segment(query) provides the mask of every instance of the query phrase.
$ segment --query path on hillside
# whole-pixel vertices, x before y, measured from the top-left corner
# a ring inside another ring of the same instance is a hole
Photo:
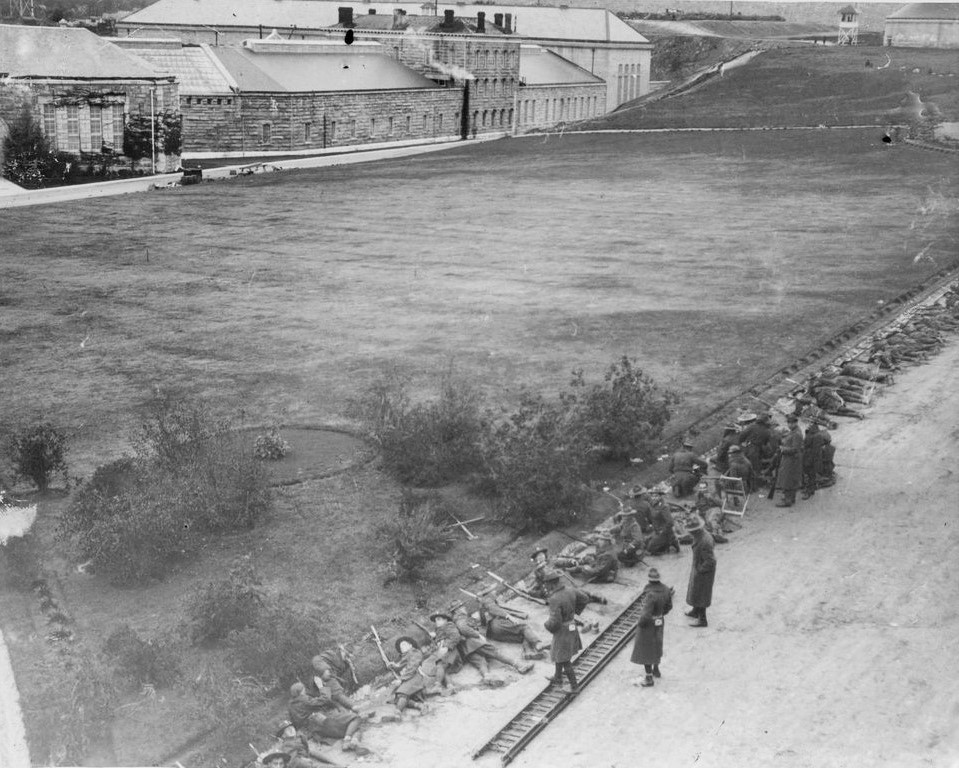
[[[0,767],[5,768],[30,768],[30,759],[25,737],[25,733],[19,701],[19,695],[13,671],[2,631],[0,631]]]

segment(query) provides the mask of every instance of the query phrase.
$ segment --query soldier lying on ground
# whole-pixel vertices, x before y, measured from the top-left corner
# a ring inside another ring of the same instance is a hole
[[[618,573],[619,562],[612,548],[613,540],[609,534],[601,533],[594,533],[589,536],[586,542],[593,547],[593,552],[586,551],[574,558],[557,557],[553,562],[554,566],[568,571],[573,574],[578,574],[585,578],[586,582],[609,583],[614,582]]]
[[[343,765],[324,752],[308,742],[302,735],[298,734],[295,727],[290,720],[280,723],[275,733],[276,743],[263,755],[257,759],[256,764],[261,765],[265,768],[323,768],[327,766],[334,766],[339,768]],[[369,754],[369,750],[361,748],[356,751],[363,754]]]
[[[302,735],[309,740],[317,739],[343,739],[343,749],[352,750],[358,746],[358,730],[362,720],[349,701],[349,707],[341,701],[334,700],[332,691],[324,685],[317,696],[309,696],[303,683],[297,682],[290,687],[289,713],[291,722]]]
[[[396,707],[401,713],[407,708],[420,710],[424,708],[422,701],[428,681],[419,670],[425,659],[417,644],[412,638],[402,636],[395,641],[394,646],[400,655],[399,661],[389,662],[389,666],[399,674],[399,683],[393,691]]]
[[[479,672],[483,682],[488,682],[489,668],[488,661],[497,661],[504,665],[512,668],[521,674],[527,674],[533,667],[533,663],[526,661],[517,663],[503,654],[478,631],[478,627],[473,625],[464,606],[460,605],[454,611],[452,617],[448,614],[434,614],[432,618],[439,629],[440,623],[444,620],[453,622],[462,639],[458,647],[460,654],[470,665],[475,667]]]
[[[534,552],[531,558],[537,563],[533,573],[534,585],[528,592],[535,597],[548,598],[549,592],[542,577],[549,570],[554,570],[550,562],[546,548],[542,548]],[[562,549],[555,560],[564,563],[575,564],[580,557],[584,556],[589,545],[585,542],[574,542]],[[607,599],[600,595],[583,590],[589,603],[607,604]],[[559,565],[555,567],[563,567]]]
[[[877,372],[873,367],[861,362],[847,361],[839,368],[842,375],[867,381],[873,381],[881,383],[891,383],[894,377],[889,373],[885,373]],[[899,357],[897,352],[897,358]]]
[[[549,642],[543,640],[537,636],[527,623],[499,605],[493,598],[487,596],[481,599],[479,614],[481,623],[485,630],[486,637],[495,641],[523,644],[523,659],[538,659],[543,658],[545,649],[549,648]]]
[[[356,689],[357,685],[353,663],[353,657],[343,645],[326,649],[313,658],[314,669],[319,664],[327,667],[332,671],[333,675],[347,693],[353,693]]]

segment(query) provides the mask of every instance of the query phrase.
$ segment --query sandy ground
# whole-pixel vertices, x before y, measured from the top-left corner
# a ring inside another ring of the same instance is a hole
[[[956,636],[959,631],[959,582],[956,577],[959,434],[959,398],[955,393],[959,344],[954,344],[930,364],[906,371],[873,405],[865,422],[845,422],[835,436],[840,482],[791,510],[778,509],[763,498],[747,511],[744,528],[717,550],[718,576],[709,629],[688,629],[683,613],[690,552],[657,558],[664,582],[677,586],[677,606],[667,620],[664,676],[652,690],[633,686],[639,674],[624,651],[515,761],[516,768],[626,766],[638,763],[666,766],[784,765],[789,766],[959,766],[959,695],[956,691]],[[367,740],[392,767],[496,765],[495,757],[473,762],[469,755],[542,686],[546,663],[534,672],[497,691],[465,690],[412,723],[371,729]],[[629,589],[612,585],[609,594],[619,604],[628,599]],[[625,578],[640,584],[645,572],[625,572]]]
[[[29,768],[30,761],[19,703],[19,696],[12,668],[2,632],[0,632],[0,765],[4,768]]]

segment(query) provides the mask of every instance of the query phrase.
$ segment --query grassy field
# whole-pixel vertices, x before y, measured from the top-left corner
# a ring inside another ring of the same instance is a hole
[[[691,420],[955,258],[959,160],[883,143],[875,131],[812,132],[538,137],[457,148],[440,155],[337,169],[292,172],[140,195],[5,212],[0,223],[0,428],[5,432],[43,416],[70,430],[72,472],[82,475],[126,450],[126,436],[157,388],[179,391],[249,423],[346,423],[347,400],[394,363],[428,390],[451,361],[496,403],[513,401],[522,387],[554,392],[577,366],[595,379],[614,358],[629,353],[655,378],[685,395],[677,421]],[[355,639],[367,624],[406,614],[417,597],[407,588],[381,589],[384,566],[371,532],[394,509],[399,489],[371,467],[281,490],[274,517],[260,530],[221,538],[164,582],[148,588],[119,590],[77,573],[49,537],[62,500],[45,501],[38,524],[45,566],[56,572],[83,641],[95,645],[121,619],[148,636],[178,623],[188,593],[242,556],[254,559],[268,587],[322,610],[336,636]],[[175,696],[128,712],[113,731],[119,763],[153,762],[187,726]],[[26,700],[49,669],[42,638],[28,629],[30,596],[3,592],[4,627]],[[452,588],[473,563],[521,563],[525,542],[491,525],[479,543],[461,544],[438,565],[443,583]],[[464,513],[484,514],[480,502],[458,495]]]
[[[690,93],[643,108],[623,108],[605,118],[588,123],[593,128],[728,127],[804,125],[884,125],[903,120],[895,111],[906,103],[907,90],[919,93],[923,101],[936,103],[948,120],[959,120],[959,61],[953,51],[922,49],[897,49],[865,46],[843,47],[789,46],[766,51],[746,67],[730,70],[724,77]]]

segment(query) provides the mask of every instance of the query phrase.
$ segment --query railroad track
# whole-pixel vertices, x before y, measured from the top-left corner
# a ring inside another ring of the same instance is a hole
[[[880,331],[900,329],[925,307],[935,302],[959,281],[953,267],[942,271],[921,286],[897,298],[895,307],[883,310],[843,331],[793,365],[777,372],[758,385],[731,399],[697,422],[696,426],[704,426],[723,419],[727,407],[746,396],[774,391],[790,380],[789,375],[799,375],[806,370],[849,361],[869,350],[871,336]],[[499,754],[503,766],[507,765],[551,722],[571,703],[573,698],[550,685],[537,695],[490,739],[473,752],[473,760],[488,754]],[[638,596],[574,661],[574,666],[581,688],[587,685],[619,652],[632,638],[640,615],[642,599]]]
[[[561,692],[557,687],[548,686],[535,697],[488,741],[473,752],[473,759],[492,753],[499,754],[503,766],[509,764],[532,740],[542,730],[573,701],[575,697]],[[581,690],[631,641],[642,609],[642,598],[638,597],[585,648],[574,661],[574,667]]]

